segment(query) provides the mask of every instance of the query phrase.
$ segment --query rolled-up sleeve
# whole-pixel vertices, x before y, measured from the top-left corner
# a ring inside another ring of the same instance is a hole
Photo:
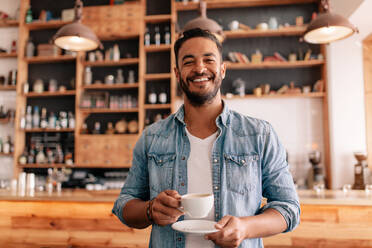
[[[133,151],[133,158],[132,165],[125,183],[121,190],[120,194],[114,204],[112,211],[120,220],[120,221],[126,225],[128,225],[123,217],[123,210],[125,206],[129,201],[134,199],[149,200],[149,182],[147,162],[146,147],[146,134],[145,130],[137,142],[135,147]]]
[[[263,137],[263,147],[261,156],[262,162],[262,193],[265,198],[267,198],[267,204],[260,209],[260,213],[269,208],[277,210],[284,218],[287,224],[286,232],[293,230],[300,222],[300,206],[298,197],[291,174],[289,171],[288,164],[286,160],[286,152],[279,140],[277,135],[270,124],[266,122],[265,134]]]

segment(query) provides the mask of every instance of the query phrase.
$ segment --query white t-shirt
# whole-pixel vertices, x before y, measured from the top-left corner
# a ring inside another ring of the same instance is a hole
[[[186,131],[190,142],[190,154],[187,163],[187,169],[188,177],[187,186],[188,184],[187,191],[189,193],[204,193],[213,194],[212,183],[212,163],[211,161],[213,144],[217,137],[218,132],[216,132],[210,136],[204,139],[201,139],[190,134],[186,127]],[[214,247],[214,242],[204,239],[204,235],[200,236],[191,235],[186,235],[185,248],[192,248],[201,247],[205,248]],[[214,221],[214,206],[208,215],[208,216],[202,219],[210,220]],[[185,219],[190,219],[186,214]]]

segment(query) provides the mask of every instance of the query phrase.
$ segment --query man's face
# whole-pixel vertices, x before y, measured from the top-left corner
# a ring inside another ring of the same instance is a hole
[[[222,63],[220,54],[215,43],[207,38],[199,37],[192,38],[183,43],[178,54],[178,69],[175,68],[176,77],[183,91],[191,104],[195,106],[200,106],[211,101],[216,96],[219,91],[222,81],[225,76],[226,65]]]

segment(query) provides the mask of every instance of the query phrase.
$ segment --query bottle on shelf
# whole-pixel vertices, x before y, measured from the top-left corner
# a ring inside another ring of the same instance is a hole
[[[105,133],[108,134],[114,134],[115,132],[113,125],[113,123],[112,122],[108,122],[107,127],[107,129]]]
[[[26,80],[26,82],[24,82],[23,87],[23,93],[25,94],[29,93],[29,84]]]
[[[26,118],[26,126],[25,124],[26,129],[31,129],[32,127],[32,108],[31,106],[27,106],[27,110],[25,120]]]
[[[60,111],[59,115],[59,119],[61,128],[66,128],[68,127],[68,123],[67,112],[63,111]]]
[[[154,36],[155,40],[155,44],[157,45],[160,45],[161,41],[161,37],[159,28],[157,25],[155,28],[155,38]]]
[[[118,69],[117,72],[116,78],[115,79],[115,83],[118,84],[123,84],[124,82],[123,70],[122,69]]]
[[[145,46],[149,46],[151,43],[151,38],[148,27],[146,27],[146,30],[144,36],[144,40]]]
[[[68,127],[72,129],[76,128],[75,127],[75,119],[74,115],[70,110],[68,113]]]
[[[36,161],[37,164],[44,164],[46,162],[46,158],[45,154],[43,150],[43,147],[40,143],[39,146],[37,148]]]
[[[148,102],[151,104],[156,104],[157,100],[157,96],[155,92],[154,92],[152,88],[151,88],[149,93],[148,96]]]
[[[60,164],[64,162],[64,154],[62,149],[61,144],[57,144],[56,151],[56,157],[55,161],[56,163],[60,163]]]
[[[40,119],[39,110],[38,106],[35,106],[34,108],[34,112],[32,118],[32,127],[35,128],[39,128],[40,126]]]
[[[56,127],[56,117],[53,112],[50,112],[49,118],[48,121],[48,127],[52,129],[55,129]]]
[[[170,43],[171,37],[169,29],[169,26],[166,26],[165,28],[164,39],[164,43],[166,44],[170,44],[171,42]]]
[[[33,144],[32,142],[30,148],[27,158],[27,163],[31,164],[35,163],[35,158],[36,150],[34,142]]]
[[[164,89],[161,89],[163,90],[159,93],[158,98],[159,103],[164,104],[167,102],[167,95]]]
[[[17,51],[17,44],[16,40],[13,40],[11,46],[11,50],[10,48],[11,53],[16,53]]]
[[[26,19],[25,22],[27,23],[31,23],[33,22],[33,18],[32,13],[31,6],[30,6],[27,11],[26,15]]]
[[[87,123],[83,123],[81,131],[81,134],[89,134],[88,127],[87,128]]]
[[[28,156],[27,147],[25,147],[23,152],[20,156],[18,160],[18,163],[23,165],[27,164],[27,158]]]
[[[29,58],[34,56],[35,52],[35,46],[33,42],[32,43],[32,39],[30,36],[29,38],[26,45],[26,57]]]
[[[118,44],[115,44],[112,51],[113,51],[113,61],[119,61],[120,59],[120,50]]]
[[[128,84],[136,83],[135,82],[135,74],[134,70],[129,70],[128,75]]]
[[[46,128],[48,127],[47,112],[46,108],[43,107],[41,111],[40,127],[41,128]]]
[[[3,153],[6,154],[10,154],[11,152],[11,145],[12,147],[11,138],[10,136],[7,136],[7,138],[3,145]]]
[[[46,156],[47,163],[51,164],[55,163],[55,157],[53,152],[49,147],[47,148],[46,149],[46,155],[47,157]]]
[[[89,66],[85,68],[84,77],[84,85],[91,85],[93,80],[93,77],[92,72],[90,67]]]
[[[95,122],[94,126],[94,130],[93,130],[92,134],[100,134],[101,132],[100,122]]]

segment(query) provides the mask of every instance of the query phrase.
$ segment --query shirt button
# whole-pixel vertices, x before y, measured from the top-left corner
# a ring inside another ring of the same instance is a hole
[[[181,241],[182,241],[182,237],[181,239],[180,237],[176,240]]]
[[[213,162],[216,163],[219,161],[216,159],[214,159]]]
[[[218,214],[215,214],[215,217],[218,218]]]
[[[245,160],[241,160],[241,163],[244,164],[245,164],[246,161]]]
[[[182,186],[186,185],[182,182],[181,185]]]
[[[182,160],[185,160],[185,156],[182,156]]]
[[[218,186],[214,186],[214,189],[217,190],[220,188]]]

